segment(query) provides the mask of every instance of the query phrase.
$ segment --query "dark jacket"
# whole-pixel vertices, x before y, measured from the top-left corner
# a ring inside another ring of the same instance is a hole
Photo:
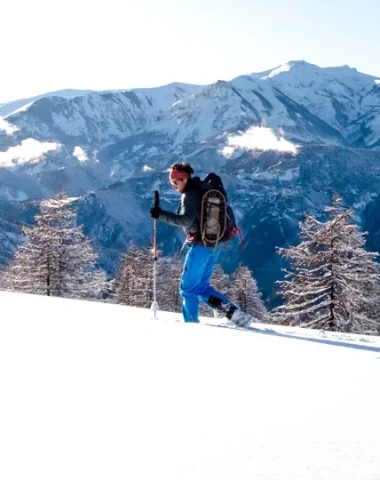
[[[159,219],[171,225],[175,226],[182,227],[185,232],[188,236],[194,236],[199,237],[200,231],[200,218],[201,196],[201,181],[199,177],[190,178],[182,195],[179,207],[176,213],[168,212],[163,210],[160,212]]]

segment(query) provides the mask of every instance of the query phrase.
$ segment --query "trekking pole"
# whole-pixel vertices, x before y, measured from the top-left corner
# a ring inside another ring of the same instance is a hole
[[[157,293],[156,289],[157,283],[157,262],[158,258],[157,243],[157,219],[154,219],[154,227],[153,250],[153,302],[151,308],[153,312],[154,319],[156,319],[156,313],[159,309],[159,306],[157,302]],[[154,190],[154,207],[159,207],[159,192]]]

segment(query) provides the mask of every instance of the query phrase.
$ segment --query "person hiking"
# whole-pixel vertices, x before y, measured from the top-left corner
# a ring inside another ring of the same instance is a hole
[[[199,307],[199,300],[201,300],[212,308],[216,316],[224,316],[237,325],[246,326],[252,318],[226,297],[213,288],[210,284],[214,268],[219,260],[221,249],[219,245],[213,245],[205,246],[201,238],[200,220],[202,183],[199,177],[192,177],[194,170],[188,163],[175,163],[169,169],[169,180],[172,186],[181,196],[181,202],[176,214],[163,210],[157,205],[150,209],[150,214],[153,219],[157,219],[173,226],[182,227],[187,235],[187,244],[189,248],[184,261],[184,266],[180,286],[180,293],[183,302],[182,311],[185,323],[199,323],[198,313]]]

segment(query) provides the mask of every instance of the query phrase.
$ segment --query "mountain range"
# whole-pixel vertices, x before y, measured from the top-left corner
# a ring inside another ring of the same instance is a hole
[[[368,248],[380,251],[380,79],[347,66],[324,68],[301,61],[293,61],[273,69],[207,85],[172,84],[156,88],[101,92],[67,90],[0,105],[0,262],[6,263],[21,239],[21,224],[32,225],[39,198],[54,195],[62,185],[67,190],[78,213],[77,218],[93,241],[100,255],[100,264],[112,276],[130,240],[146,245],[152,239],[152,224],[148,211],[154,189],[161,192],[162,208],[175,209],[179,197],[167,184],[167,168],[175,161],[189,161],[200,176],[213,170],[221,175],[243,232],[245,248],[242,253],[235,244],[228,245],[224,266],[231,271],[241,260],[251,268],[268,305],[276,304],[275,283],[281,276],[282,262],[275,248],[298,242],[298,224],[306,212],[323,218],[323,207],[330,203],[334,191],[342,196],[346,205],[355,209],[357,222],[368,232]],[[160,223],[159,242],[163,254],[171,254],[178,251],[183,239],[182,232]]]

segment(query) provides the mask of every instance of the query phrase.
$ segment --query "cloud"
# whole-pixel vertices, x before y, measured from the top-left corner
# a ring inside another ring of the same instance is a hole
[[[263,151],[272,150],[284,152],[288,152],[296,154],[298,150],[298,146],[275,134],[272,129],[264,127],[250,127],[247,131],[238,135],[228,136],[228,145],[221,150],[222,156],[231,157],[236,150],[259,150]]]
[[[16,131],[20,130],[17,127],[9,123],[2,118],[0,116],[0,131],[5,131],[7,135],[13,135]]]
[[[0,167],[12,167],[27,163],[38,163],[43,155],[50,151],[55,151],[59,148],[57,143],[41,142],[31,138],[23,140],[21,144],[14,147],[10,147],[6,152],[0,152]]]
[[[73,154],[73,156],[77,158],[79,162],[86,162],[88,161],[88,157],[86,153],[80,146],[76,146],[74,149]]]

